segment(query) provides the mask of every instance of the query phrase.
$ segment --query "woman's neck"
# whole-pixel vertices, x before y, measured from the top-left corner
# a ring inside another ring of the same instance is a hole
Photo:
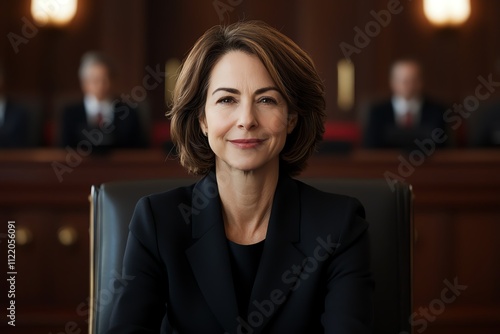
[[[261,241],[265,239],[272,206],[273,199],[279,176],[279,168],[278,161],[265,168],[254,171],[246,172],[232,169],[223,163],[216,164],[216,175],[222,206],[226,235],[229,240],[241,244],[253,244]]]

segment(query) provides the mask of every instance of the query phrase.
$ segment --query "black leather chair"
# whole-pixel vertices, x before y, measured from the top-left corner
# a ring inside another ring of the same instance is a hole
[[[374,300],[375,304],[375,333],[388,334],[413,333],[409,321],[412,310],[412,242],[413,237],[412,208],[412,193],[411,186],[401,183],[395,183],[393,192],[384,180],[344,180],[322,179],[303,179],[303,181],[325,191],[348,195],[358,198],[364,206],[370,227],[372,270],[376,285]],[[195,179],[169,179],[163,180],[113,182],[91,187],[91,258],[91,303],[94,307],[90,315],[89,324],[91,334],[102,334],[106,332],[114,301],[117,296],[115,282],[121,272],[123,254],[128,234],[128,225],[136,203],[139,198],[146,195],[193,183]]]

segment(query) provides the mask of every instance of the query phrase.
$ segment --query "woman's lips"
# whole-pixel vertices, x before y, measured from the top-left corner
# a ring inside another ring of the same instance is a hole
[[[254,148],[258,146],[266,140],[260,139],[236,139],[234,140],[230,140],[231,143],[236,146],[240,148],[246,149],[247,148]]]

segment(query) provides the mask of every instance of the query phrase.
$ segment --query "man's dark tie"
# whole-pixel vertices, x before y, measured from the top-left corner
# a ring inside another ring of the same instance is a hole
[[[102,127],[104,119],[103,120],[103,115],[101,111],[100,110],[97,114],[96,119],[96,124],[98,127]]]
[[[411,111],[407,111],[404,116],[402,124],[404,128],[410,128],[414,126],[414,117],[412,112]]]

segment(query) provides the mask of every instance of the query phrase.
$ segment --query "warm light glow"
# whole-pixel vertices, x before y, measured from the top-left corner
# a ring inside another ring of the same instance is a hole
[[[462,24],[469,18],[471,10],[470,0],[424,0],[424,11],[426,16],[429,20],[432,23],[439,26],[456,26]]]
[[[61,26],[65,25],[71,21],[75,15],[77,10],[77,0],[31,0],[31,12],[34,19],[39,25],[44,25]]]
[[[349,111],[353,108],[355,100],[355,70],[354,65],[352,62],[345,59],[340,59],[337,64],[338,80],[338,86],[337,103],[339,108],[344,111]]]

